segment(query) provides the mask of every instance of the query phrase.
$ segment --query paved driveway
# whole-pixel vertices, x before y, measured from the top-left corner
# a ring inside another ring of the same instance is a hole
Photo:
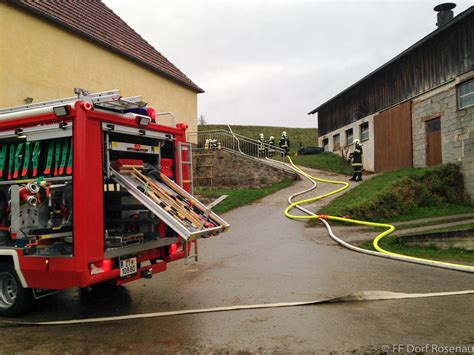
[[[148,281],[139,281],[118,289],[114,294],[93,299],[78,291],[63,293],[41,302],[39,311],[27,317],[36,320],[74,318],[270,302],[308,300],[361,290],[382,290],[404,292],[435,292],[474,289],[474,275],[370,257],[349,251],[330,242],[323,228],[308,229],[300,222],[288,220],[282,214],[288,195],[308,185],[302,181],[255,204],[237,209],[223,216],[232,224],[230,231],[221,237],[200,242],[200,262],[184,265],[181,261],[170,265],[168,271]],[[385,344],[418,344],[457,345],[474,343],[474,299],[473,295],[435,298],[332,304],[317,306],[242,311],[214,314],[191,315],[113,323],[55,327],[0,328],[0,351],[94,352],[233,351],[380,351]],[[333,186],[320,186],[319,192],[330,190]]]

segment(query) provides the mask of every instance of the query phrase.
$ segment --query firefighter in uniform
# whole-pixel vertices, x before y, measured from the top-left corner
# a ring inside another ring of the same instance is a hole
[[[286,151],[286,155],[288,155],[289,154],[290,142],[289,138],[286,132],[287,131],[283,131],[281,136],[279,144],[280,148],[284,149]]]
[[[354,181],[362,181],[362,167],[363,169],[362,158],[363,150],[361,145],[358,139],[353,140],[355,144],[355,148],[353,152],[349,155],[349,159],[351,160],[353,168],[354,168],[354,173],[351,179],[349,180]]]
[[[274,136],[270,136],[268,144],[269,144],[268,156],[271,158],[273,157],[274,151],[273,147],[275,147],[275,140]]]
[[[265,158],[265,145],[266,143],[264,138],[264,134],[262,133],[260,133],[258,141],[259,141],[258,150],[258,157],[261,158]]]

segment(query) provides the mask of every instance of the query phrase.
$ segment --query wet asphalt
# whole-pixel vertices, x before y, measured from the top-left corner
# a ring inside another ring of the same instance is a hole
[[[150,280],[138,281],[116,289],[94,294],[78,290],[61,293],[39,302],[38,310],[22,319],[35,321],[94,317],[248,304],[311,300],[363,290],[381,290],[401,292],[437,292],[474,289],[474,275],[439,269],[362,255],[345,249],[332,242],[323,228],[305,228],[305,221],[291,221],[282,215],[288,195],[307,187],[307,182],[301,181],[292,186],[265,198],[257,203],[236,209],[222,216],[231,224],[231,229],[221,236],[200,241],[200,261],[186,264],[180,261],[169,264],[166,272],[156,275]],[[393,344],[412,344],[461,345],[474,344],[474,295],[432,298],[329,304],[313,306],[177,316],[106,323],[65,326],[0,328],[0,353],[28,352],[81,353],[198,352],[302,352],[306,351],[325,352],[385,352],[392,349]],[[317,193],[329,192],[334,187],[322,183]]]

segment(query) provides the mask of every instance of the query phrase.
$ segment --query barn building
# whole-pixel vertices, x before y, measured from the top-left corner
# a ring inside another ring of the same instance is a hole
[[[438,14],[437,29],[388,62],[309,113],[318,115],[319,145],[329,151],[340,153],[343,147],[352,145],[353,139],[360,139],[364,147],[364,166],[366,170],[380,172],[406,167],[420,167],[449,162],[460,162],[465,176],[467,190],[474,201],[474,6],[453,17],[454,4],[447,3],[434,7]]]
[[[161,112],[169,111],[174,113],[176,122],[186,122],[192,131],[197,131],[197,94],[204,91],[129,26],[100,0],[74,1],[52,0],[45,1],[23,0],[8,0],[0,2],[0,108],[10,107],[65,97],[74,96],[73,88],[78,87],[94,92],[119,89],[123,96],[141,95],[144,100],[157,108]],[[165,124],[171,124],[170,117],[160,116],[160,121]]]

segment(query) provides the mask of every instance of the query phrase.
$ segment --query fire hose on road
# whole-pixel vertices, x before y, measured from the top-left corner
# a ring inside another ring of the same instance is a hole
[[[305,190],[295,193],[288,198],[289,205],[285,210],[285,216],[292,219],[319,219],[327,228],[331,237],[337,242],[345,247],[355,251],[367,254],[396,260],[438,267],[453,270],[474,273],[474,267],[418,258],[392,253],[380,247],[378,243],[381,239],[387,236],[395,230],[394,226],[387,224],[368,222],[332,216],[320,215],[315,214],[300,205],[313,202],[335,194],[348,188],[349,184],[345,182],[316,178],[308,174],[296,166],[289,157],[291,165],[278,162],[287,166],[312,183],[312,186]],[[371,301],[439,297],[470,295],[474,294],[474,290],[466,290],[447,292],[421,293],[403,293],[372,290],[374,291],[360,291],[338,296],[322,298],[306,301],[267,303],[245,305],[222,306],[218,307],[155,312],[135,314],[79,319],[44,321],[12,320],[0,320],[0,327],[23,326],[46,326],[73,325],[121,321],[135,319],[155,318],[173,316],[258,309],[311,306],[332,303]],[[383,232],[374,239],[374,247],[379,251],[371,251],[356,247],[338,238],[333,232],[327,220],[334,220],[363,225],[388,228]],[[294,202],[293,199],[298,196],[314,190],[317,186],[317,182],[321,182],[341,185],[343,186],[331,192],[315,197]],[[289,212],[294,208],[298,209],[307,215],[294,215]]]
[[[460,264],[450,263],[415,257],[394,253],[384,249],[379,244],[380,241],[392,233],[395,229],[394,225],[364,221],[334,216],[322,215],[318,215],[302,207],[301,205],[317,201],[338,193],[348,188],[350,184],[340,181],[323,179],[312,176],[308,174],[294,164],[290,157],[288,157],[290,164],[282,163],[312,183],[313,186],[308,189],[292,195],[288,198],[289,205],[284,212],[285,216],[291,219],[319,219],[326,227],[332,239],[341,245],[351,250],[370,255],[382,257],[391,259],[436,267],[452,270],[474,273],[474,267]],[[386,228],[386,230],[378,235],[373,241],[373,245],[376,251],[372,251],[354,246],[344,241],[335,235],[327,220],[332,220],[349,223],[374,227]],[[293,202],[295,197],[314,190],[317,186],[317,182],[329,183],[331,184],[342,185],[342,187],[328,193],[314,197]],[[289,212],[295,208],[305,213],[307,215],[296,215]]]

